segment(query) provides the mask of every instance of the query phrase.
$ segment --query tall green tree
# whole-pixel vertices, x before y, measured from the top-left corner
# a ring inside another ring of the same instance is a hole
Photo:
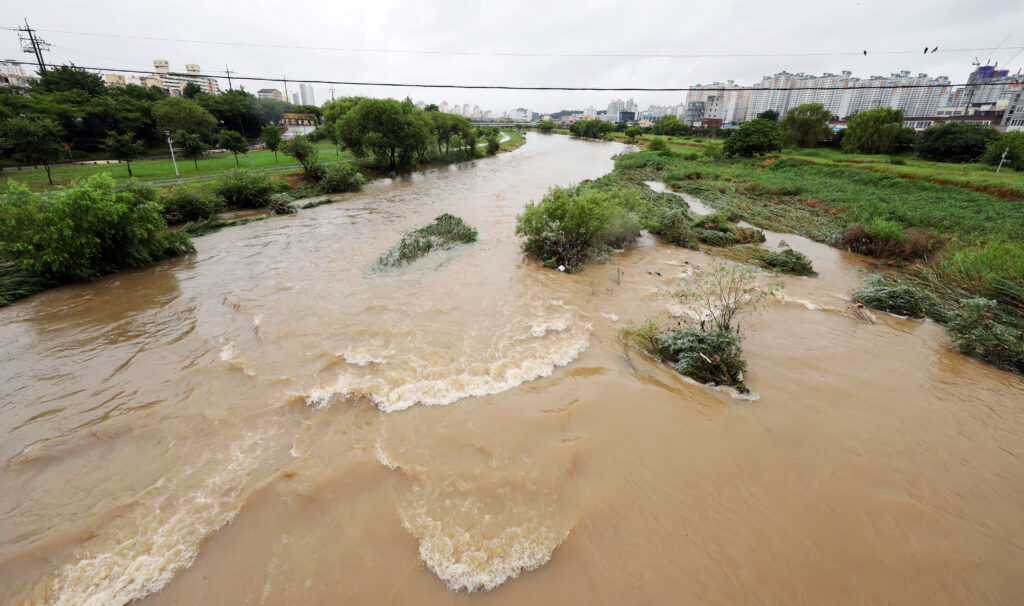
[[[278,160],[277,153],[282,141],[281,133],[280,130],[276,124],[268,124],[261,130],[261,138],[266,148],[272,150],[275,154],[275,164]]]
[[[544,120],[539,122],[537,126],[537,130],[541,132],[548,133],[555,129],[556,126],[553,120]]]
[[[847,128],[842,140],[842,151],[849,153],[874,154],[885,154],[892,153],[896,148],[897,142],[903,128],[903,110],[881,107],[854,114],[849,117]]]
[[[182,97],[170,97],[154,105],[152,112],[155,119],[158,130],[176,133],[180,131],[196,135],[205,140],[211,138],[217,126],[217,119],[208,111],[199,105],[196,101]]]
[[[282,143],[280,147],[282,152],[297,159],[303,167],[305,174],[310,175],[314,166],[318,161],[318,153],[315,146],[308,140],[304,137],[296,137]]]
[[[827,122],[835,117],[822,104],[812,103],[797,106],[789,110],[779,125],[784,144],[788,146],[803,147],[815,147],[821,142],[831,137],[832,133]]]
[[[594,120],[578,120],[571,125],[569,130],[572,135],[585,138],[600,138],[605,134],[615,130],[615,126],[611,123],[596,119]]]
[[[932,125],[921,133],[916,146],[916,150],[921,158],[934,161],[957,163],[965,163],[977,161],[985,152],[990,142],[998,137],[999,133],[993,128],[987,125],[971,124],[952,121]]]
[[[5,121],[0,129],[3,135],[14,150],[14,157],[19,160],[30,163],[43,165],[47,174],[49,184],[53,185],[51,170],[51,163],[59,159],[63,151],[64,145],[62,138],[64,131],[57,123],[47,117],[15,117]]]
[[[175,145],[180,148],[181,152],[184,156],[193,160],[196,173],[198,174],[198,159],[202,157],[209,148],[203,137],[197,134],[188,132],[184,130],[179,130],[174,134],[173,139]]]
[[[653,133],[656,135],[675,136],[688,134],[692,129],[688,125],[681,121],[675,116],[670,114],[662,117],[653,127]]]
[[[725,155],[732,156],[752,157],[756,154],[761,155],[775,151],[782,151],[782,138],[777,125],[773,120],[759,118],[743,124],[724,142],[722,150]]]
[[[247,154],[249,149],[247,140],[238,132],[230,130],[222,130],[218,138],[218,147],[233,152],[236,162],[236,168],[240,167],[238,159],[238,154]]]
[[[762,119],[769,120],[773,122],[777,122],[779,117],[779,112],[773,109],[769,109],[757,114],[756,119]]]
[[[990,142],[981,161],[992,166],[999,166],[1001,160],[1004,168],[1011,168],[1018,171],[1024,171],[1024,133],[1004,133]],[[1006,157],[1002,158],[1005,151]]]
[[[416,153],[424,148],[430,137],[430,132],[425,122],[417,115],[418,111],[409,100],[401,102],[390,99],[363,99],[347,112],[338,125],[339,138],[347,148],[357,154],[369,150],[379,162],[387,162],[391,170],[409,165]],[[475,149],[471,147],[471,153],[475,153]],[[466,133],[468,138],[473,133]]]
[[[145,149],[142,143],[135,140],[134,133],[130,133],[118,134],[111,131],[102,144],[103,149],[114,159],[125,162],[127,167],[129,177],[133,177],[131,166],[131,161],[142,155]]]
[[[33,91],[48,93],[61,92],[71,92],[75,91],[84,93],[89,96],[99,96],[107,94],[108,90],[101,76],[77,67],[73,64],[52,68],[42,75],[32,86]]]
[[[631,126],[625,129],[625,134],[629,139],[631,143],[635,142],[638,137],[643,133],[643,129],[638,126]]]
[[[197,95],[203,92],[202,88],[197,84],[193,82],[188,82],[182,89],[182,96],[190,99],[194,99]]]

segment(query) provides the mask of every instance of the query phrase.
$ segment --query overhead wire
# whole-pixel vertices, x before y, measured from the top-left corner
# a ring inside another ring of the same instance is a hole
[[[990,82],[968,83],[892,84],[879,85],[819,86],[801,88],[790,87],[752,86],[724,87],[699,86],[679,87],[644,87],[624,86],[608,87],[586,86],[533,86],[435,83],[385,82],[354,81],[281,77],[239,75],[232,72],[232,80],[241,80],[263,82],[283,82],[305,84],[415,88],[470,89],[499,90],[588,91],[641,91],[645,92],[736,91],[756,91],[831,90],[949,88],[968,86],[993,86],[1003,84]],[[130,73],[137,73],[143,70],[74,65],[79,69],[101,72]],[[168,72],[167,75],[209,78],[224,78],[224,75],[174,72]],[[37,65],[33,61],[11,61],[10,63],[22,65]],[[45,63],[46,68],[62,67],[57,64]]]

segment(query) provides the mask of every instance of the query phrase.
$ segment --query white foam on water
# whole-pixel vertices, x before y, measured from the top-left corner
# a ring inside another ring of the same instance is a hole
[[[606,318],[614,322],[618,321],[619,317],[615,314],[613,313],[609,313],[601,312],[601,316]]]
[[[191,566],[203,541],[212,533],[230,522],[238,512],[244,499],[243,491],[260,458],[259,454],[264,435],[252,431],[215,462],[218,471],[191,489],[180,491],[174,486],[180,481],[187,481],[198,466],[185,469],[179,478],[164,485],[164,479],[144,491],[126,514],[112,522],[113,528],[100,528],[94,538],[83,543],[75,560],[58,570],[50,583],[46,603],[55,606],[105,606],[125,604],[160,590],[180,570]]]
[[[243,372],[246,376],[255,377],[256,373],[247,367],[238,357],[238,352],[233,342],[230,342],[222,348],[219,355],[220,360],[224,361],[234,368]]]
[[[367,366],[373,364],[384,364],[387,360],[382,357],[376,356],[369,352],[365,351],[344,351],[335,355],[344,359],[346,363],[361,366]]]
[[[387,368],[355,364],[342,370],[333,384],[316,386],[298,394],[311,406],[318,408],[326,405],[335,397],[349,398],[368,397],[381,411],[390,412],[403,410],[416,404],[431,405],[446,405],[467,397],[478,397],[503,392],[526,382],[551,375],[555,368],[569,364],[588,348],[592,325],[564,313],[532,321],[528,331],[513,336],[505,335],[492,348],[495,353],[488,354],[489,360],[451,360],[443,367],[424,365],[421,358],[399,352],[389,355]],[[430,356],[430,359],[446,359],[446,356]]]

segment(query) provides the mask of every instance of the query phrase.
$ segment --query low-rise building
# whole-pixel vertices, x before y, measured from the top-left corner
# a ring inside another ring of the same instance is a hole
[[[32,82],[39,78],[27,75],[22,65],[14,61],[0,61],[0,86],[10,86],[20,88],[25,88],[30,86]]]
[[[274,99],[280,101],[284,101],[286,100],[282,92],[276,89],[265,88],[260,90],[256,93],[257,98],[264,99]]]

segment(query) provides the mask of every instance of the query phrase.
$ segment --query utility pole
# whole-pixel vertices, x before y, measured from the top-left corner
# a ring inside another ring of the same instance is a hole
[[[229,90],[233,90],[232,84],[232,80],[231,76],[232,72],[229,68],[229,67],[226,63],[225,67],[226,69],[225,73],[226,73],[229,84]]]
[[[1007,146],[1002,154],[1000,161],[996,171],[998,174],[1003,164],[1008,153],[1009,149]]]
[[[167,140],[171,154],[172,162],[174,166],[176,176],[180,176],[180,174],[176,163],[176,159],[174,155],[173,143],[170,135],[170,131],[165,131],[165,135],[167,136]]]
[[[283,77],[283,80],[285,92],[285,101],[289,103],[291,102],[288,91],[288,85],[287,87],[288,82],[287,80],[286,73]]]
[[[333,83],[330,88],[331,92],[331,98],[333,102],[335,99],[335,89]]]
[[[42,54],[44,50],[48,50],[52,46],[34,34],[37,32],[30,27],[26,18],[24,27],[15,29],[19,32],[19,42],[21,42],[23,52],[34,54],[37,61],[39,74],[42,76],[46,74],[46,64]]]

